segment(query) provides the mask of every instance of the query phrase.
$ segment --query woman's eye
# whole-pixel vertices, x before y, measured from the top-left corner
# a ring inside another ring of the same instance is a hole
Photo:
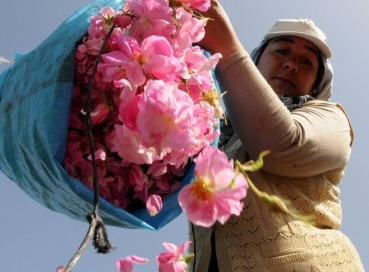
[[[285,49],[278,49],[274,51],[278,52],[277,53],[283,54],[287,54],[288,51]]]
[[[310,60],[305,58],[303,58],[302,61],[304,64],[311,66],[312,64]]]

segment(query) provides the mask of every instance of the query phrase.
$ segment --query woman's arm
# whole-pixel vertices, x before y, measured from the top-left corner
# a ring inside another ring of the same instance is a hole
[[[319,103],[313,107],[309,106],[291,114],[278,98],[270,86],[264,79],[239,41],[225,12],[217,1],[212,1],[213,5],[206,15],[214,20],[209,21],[206,30],[206,36],[200,44],[212,53],[221,52],[224,56],[217,66],[216,73],[222,90],[226,92],[223,99],[233,126],[248,154],[254,159],[264,150],[271,150],[271,154],[265,158],[265,165],[263,169],[276,174],[292,176],[310,176],[343,166],[347,162],[350,151],[350,128],[349,123],[345,115],[338,107],[331,103]]]
[[[351,151],[352,131],[346,115],[337,104],[318,100],[290,113],[275,94],[269,85],[260,74],[247,53],[239,52],[217,66],[216,73],[222,90],[228,92],[223,96],[225,105],[234,128],[250,157],[254,159],[264,150],[270,150],[271,154],[265,157],[265,163],[263,170],[280,175],[299,177],[311,176],[341,167],[347,163]]]

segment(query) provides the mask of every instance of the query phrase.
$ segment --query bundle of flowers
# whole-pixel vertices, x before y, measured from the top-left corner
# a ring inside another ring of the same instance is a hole
[[[120,10],[115,10],[111,7],[102,8],[100,12],[91,18],[87,36],[83,38],[76,51],[75,78],[67,145],[64,161],[64,166],[68,174],[92,188],[93,176],[91,160],[91,152],[88,142],[88,129],[86,125],[86,107],[88,100],[89,77],[93,74],[92,103],[91,120],[101,197],[128,212],[147,207],[152,215],[158,212],[162,204],[161,199],[182,187],[180,181],[195,156],[203,149],[211,145],[218,136],[217,126],[219,117],[223,114],[211,72],[221,56],[217,53],[209,57],[196,43],[202,39],[207,18],[203,18],[196,10],[204,11],[210,6],[210,1],[158,0],[127,0]],[[102,55],[95,74],[93,71],[94,63]],[[105,40],[106,44],[103,53],[99,52]]]

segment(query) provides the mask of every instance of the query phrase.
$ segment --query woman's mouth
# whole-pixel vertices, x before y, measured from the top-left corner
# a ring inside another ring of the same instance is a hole
[[[275,77],[273,78],[280,82],[286,85],[289,85],[293,87],[294,88],[296,88],[295,84],[290,80],[288,78],[282,77]]]

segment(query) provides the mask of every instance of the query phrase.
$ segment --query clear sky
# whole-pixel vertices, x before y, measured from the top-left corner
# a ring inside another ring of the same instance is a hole
[[[342,231],[350,238],[357,248],[366,268],[369,269],[369,237],[366,232],[369,228],[369,203],[367,195],[369,189],[368,176],[369,162],[367,158],[369,151],[369,123],[368,119],[369,97],[368,79],[369,75],[369,0],[337,0],[333,1],[311,0],[268,0],[247,1],[243,0],[223,0],[222,3],[226,9],[245,48],[250,52],[260,41],[263,35],[276,20],[282,18],[310,18],[326,33],[333,55],[332,63],[335,70],[333,101],[341,103],[346,110],[352,122],[355,133],[355,139],[351,159],[340,187],[343,210],[343,220]],[[54,271],[58,265],[66,264],[81,242],[88,228],[87,224],[73,220],[61,214],[50,211],[31,199],[12,182],[0,173],[0,271],[13,272],[27,271],[32,272],[41,272]],[[12,60],[15,53],[23,53],[33,49],[56,29],[58,25],[81,7],[89,3],[89,0],[71,0],[57,1],[35,0],[31,1],[21,0],[2,0],[0,11],[0,55]],[[96,255],[90,245],[73,271],[89,272],[116,271],[115,262],[118,258],[133,254],[149,258],[151,263],[136,267],[135,271],[157,271],[155,260],[156,255],[165,250],[161,243],[166,242],[180,244],[186,240],[188,235],[186,218],[183,214],[159,231],[132,230],[109,227],[107,229],[111,242],[116,246],[116,250],[107,255]],[[0,73],[8,66],[3,64],[0,68]]]

